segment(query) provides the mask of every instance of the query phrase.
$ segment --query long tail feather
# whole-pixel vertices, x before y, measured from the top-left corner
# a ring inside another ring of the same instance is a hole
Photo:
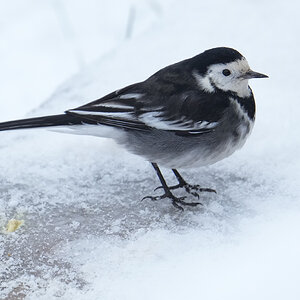
[[[42,127],[48,127],[66,125],[73,125],[82,124],[82,119],[78,117],[68,114],[59,114],[61,115],[56,115],[41,117],[31,118],[12,121],[4,122],[0,123],[0,131],[10,130],[23,129],[35,128]]]

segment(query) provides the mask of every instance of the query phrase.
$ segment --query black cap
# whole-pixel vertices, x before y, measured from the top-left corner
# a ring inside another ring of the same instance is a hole
[[[214,48],[207,50],[200,54],[190,59],[191,65],[192,66],[200,72],[198,73],[205,73],[210,65],[224,63],[224,64],[232,62],[243,58],[243,57],[239,52],[234,49],[225,47],[216,47],[218,48]]]

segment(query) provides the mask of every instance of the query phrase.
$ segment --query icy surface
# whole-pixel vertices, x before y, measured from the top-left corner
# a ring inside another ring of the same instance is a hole
[[[14,233],[0,235],[0,299],[191,299],[299,299],[300,237],[300,197],[299,178],[300,171],[299,88],[299,43],[297,38],[300,27],[297,1],[289,1],[289,5],[280,1],[170,1],[160,3],[153,1],[115,1],[105,15],[109,32],[99,42],[99,59],[88,65],[96,56],[96,52],[83,47],[84,64],[79,73],[59,86],[50,98],[39,105],[36,97],[32,102],[25,95],[18,100],[36,109],[30,115],[57,113],[95,99],[113,90],[144,79],[163,66],[196,54],[208,48],[221,45],[234,47],[244,54],[254,70],[268,74],[270,79],[251,82],[257,102],[257,118],[253,133],[243,149],[229,158],[210,167],[183,172],[188,181],[216,189],[218,194],[203,194],[201,199],[203,206],[179,212],[167,201],[154,202],[140,201],[143,196],[150,194],[159,183],[149,163],[122,150],[111,141],[92,137],[64,135],[43,130],[33,130],[20,132],[1,132],[0,149],[0,228],[4,227],[11,218],[24,220],[24,224]],[[98,32],[92,30],[89,37],[78,20],[80,15],[80,1],[67,1],[66,11],[71,10],[75,42],[82,46],[93,41]],[[135,16],[129,34],[126,30],[127,23],[116,9],[118,5]],[[6,102],[10,95],[8,91],[0,100],[6,108],[0,112],[1,119],[7,119],[6,111],[17,105]],[[170,171],[162,169],[169,183],[176,183]],[[36,28],[34,19],[28,18],[24,23],[31,28]],[[96,1],[91,1],[90,12],[100,8]],[[30,1],[31,9],[43,9],[34,1]],[[10,78],[10,85],[17,85],[19,78]],[[113,18],[117,22],[112,29],[108,24]],[[44,28],[37,29],[38,40]],[[70,68],[67,77],[77,70]],[[49,87],[43,86],[41,96]],[[28,78],[35,79],[28,70]],[[66,53],[61,59],[68,59]]]

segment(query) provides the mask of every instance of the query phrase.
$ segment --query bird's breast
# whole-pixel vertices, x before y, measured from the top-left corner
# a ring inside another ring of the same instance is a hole
[[[237,150],[241,148],[245,143],[251,132],[254,124],[254,117],[250,118],[248,113],[239,102],[232,98],[230,107],[224,116],[222,121],[220,123],[218,128],[210,133],[201,135],[195,138],[198,142],[197,146],[190,147],[190,151],[186,151],[184,155],[177,157],[178,161],[176,163],[181,165],[181,167],[196,167],[210,165],[215,163],[233,154]]]
[[[228,113],[227,118],[224,122],[224,126],[227,133],[223,135],[227,137],[223,140],[223,150],[225,155],[228,156],[234,152],[239,149],[244,145],[252,130],[254,123],[254,115],[250,118],[249,112],[245,110],[244,106],[236,99],[232,98],[230,99],[231,103],[230,112]],[[222,141],[221,146],[222,148]]]

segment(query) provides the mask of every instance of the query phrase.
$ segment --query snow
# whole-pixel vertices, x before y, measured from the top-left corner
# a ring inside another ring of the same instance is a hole
[[[188,208],[183,212],[177,210],[167,201],[140,201],[144,195],[154,194],[153,190],[159,183],[150,164],[118,147],[113,141],[93,137],[62,134],[41,130],[1,132],[0,149],[0,227],[4,227],[10,219],[24,220],[24,224],[14,233],[0,233],[0,299],[7,299],[244,299],[300,299],[299,278],[300,226],[299,179],[300,161],[298,150],[300,146],[299,117],[299,43],[296,38],[300,27],[298,12],[300,7],[297,1],[289,1],[288,5],[281,1],[166,1],[88,1],[53,1],[43,2],[31,0],[21,5],[21,1],[0,3],[2,45],[0,51],[3,62],[1,66],[0,116],[2,121],[27,115],[41,115],[61,112],[100,97],[111,91],[144,79],[160,68],[215,46],[232,46],[245,55],[252,69],[269,75],[270,79],[258,79],[250,82],[257,102],[257,119],[251,136],[242,149],[227,159],[209,167],[182,172],[189,182],[216,189],[218,194],[201,194],[202,207]],[[162,169],[168,182],[176,183],[170,171]]]

